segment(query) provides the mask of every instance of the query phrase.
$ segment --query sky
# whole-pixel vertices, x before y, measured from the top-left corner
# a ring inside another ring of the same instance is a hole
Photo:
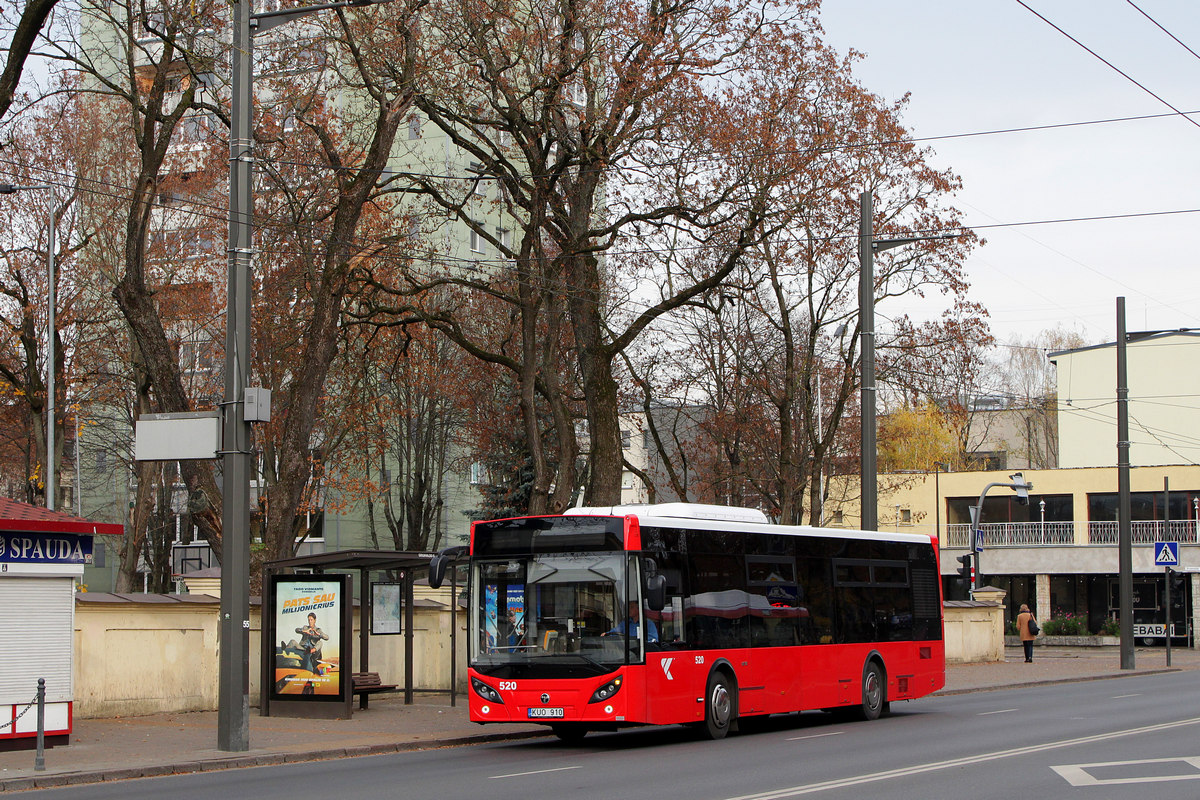
[[[1125,296],[1128,331],[1200,327],[1200,103],[1200,57],[1170,38],[1155,22],[1200,54],[1200,1],[1186,0],[1023,0],[1028,6],[1114,65],[1110,67],[1015,0],[823,0],[821,16],[826,42],[843,54],[852,48],[866,55],[854,70],[865,87],[890,101],[911,93],[903,121],[917,138],[1161,114],[1162,118],[930,141],[932,164],[960,174],[964,188],[952,199],[966,223],[988,241],[965,262],[971,299],[985,305],[998,341],[1030,340],[1041,331],[1061,327],[1080,333],[1088,344],[1115,340],[1117,296]],[[879,324],[906,312],[918,319],[933,317],[946,303],[888,300],[877,308]],[[1190,121],[1116,71],[1116,67],[1181,112],[1195,112]],[[1115,216],[1123,218],[1030,225],[1014,223]],[[1186,210],[1195,212],[1136,217],[1125,216]]]

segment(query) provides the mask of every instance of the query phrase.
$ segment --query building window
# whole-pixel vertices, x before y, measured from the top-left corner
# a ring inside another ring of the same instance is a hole
[[[471,465],[470,472],[470,483],[473,485],[488,485],[486,465],[481,462],[476,462]]]
[[[486,252],[485,241],[484,237],[480,234],[478,230],[473,227],[470,231],[470,251],[481,254]]]
[[[844,524],[844,512],[841,510],[837,510],[833,512],[832,519],[832,524],[839,526]]]
[[[631,432],[627,430],[621,430],[621,446],[623,450],[629,450],[631,447]]]
[[[408,117],[408,140],[416,140],[421,138],[421,121],[419,115],[413,114]]]

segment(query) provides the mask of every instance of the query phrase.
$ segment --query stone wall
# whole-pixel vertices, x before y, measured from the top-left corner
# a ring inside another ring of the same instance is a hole
[[[76,600],[74,683],[74,715],[83,718],[142,715],[165,712],[206,711],[216,710],[219,678],[218,599],[205,595],[112,594],[80,593]],[[413,689],[417,690],[448,690],[450,686],[450,604],[418,599],[414,607]],[[404,686],[404,635],[372,635],[369,644],[369,670],[379,673],[383,683]],[[251,705],[259,705],[261,610],[256,606],[251,609],[249,689]],[[458,689],[466,686],[465,612],[459,611]],[[354,642],[357,649],[358,617],[356,608]],[[359,659],[355,656],[352,671],[358,671]]]
[[[944,608],[945,650],[947,663],[964,663],[1004,661],[1004,605],[989,601],[945,601]]]

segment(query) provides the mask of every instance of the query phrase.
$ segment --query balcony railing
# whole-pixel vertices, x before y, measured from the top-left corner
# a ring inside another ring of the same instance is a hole
[[[1075,543],[1075,521],[1059,522],[984,523],[979,528],[984,547],[1027,547],[1071,545]],[[1161,521],[1133,521],[1132,526],[1132,543],[1142,545],[1150,545],[1157,541],[1171,541],[1194,544],[1200,541],[1196,521],[1181,520],[1168,523]],[[1114,521],[1094,521],[1084,523],[1087,527],[1087,544],[1117,546],[1118,523]],[[947,534],[947,539],[943,546],[949,548],[970,548],[971,525],[967,524],[949,524]]]
[[[1197,527],[1195,521],[1181,520],[1167,523],[1163,521],[1132,521],[1132,543],[1137,544],[1152,544],[1157,541],[1171,541],[1183,543],[1197,543]],[[1118,541],[1118,523],[1115,521],[1089,522],[1089,543],[1094,544],[1116,545]]]
[[[1024,522],[1020,523],[985,523],[980,526],[980,534],[984,547],[1025,547],[1051,545],[1069,545],[1074,543],[1075,522]],[[967,524],[950,524],[948,528],[948,538],[945,546],[953,548],[970,548],[971,526]]]

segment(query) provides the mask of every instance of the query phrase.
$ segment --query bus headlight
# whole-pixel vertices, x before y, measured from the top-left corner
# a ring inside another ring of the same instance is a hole
[[[504,704],[500,694],[493,688],[479,680],[473,677],[471,680],[471,684],[474,691],[485,700],[499,704]]]
[[[618,692],[623,682],[623,677],[617,677],[596,690],[590,698],[589,703],[595,703],[607,701]]]

